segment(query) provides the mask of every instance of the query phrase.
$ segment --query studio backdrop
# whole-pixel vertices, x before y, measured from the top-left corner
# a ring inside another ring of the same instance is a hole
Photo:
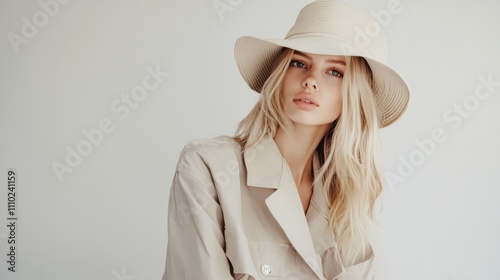
[[[0,0],[0,7],[0,253],[0,279],[81,280],[161,280],[166,257],[168,197],[176,163],[181,150],[189,140],[234,134],[237,123],[250,111],[259,95],[250,90],[239,74],[234,59],[234,42],[238,37],[246,35],[268,38],[284,37],[307,0],[202,0],[86,1],[64,0],[14,1]],[[469,1],[391,0],[345,1],[373,15],[383,30],[368,27],[359,31],[359,40],[369,40],[377,31],[385,32],[389,48],[387,62],[399,71],[410,85],[412,93],[408,109],[402,118],[381,131],[382,156],[385,184],[381,197],[380,234],[389,264],[391,280],[496,280],[500,274],[500,144],[500,65],[499,61],[500,39],[498,35],[500,2],[492,0]]]

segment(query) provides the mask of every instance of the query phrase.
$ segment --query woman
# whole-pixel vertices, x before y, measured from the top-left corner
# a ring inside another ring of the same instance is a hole
[[[383,189],[377,158],[377,130],[397,120],[406,109],[409,98],[409,89],[402,77],[383,62],[386,50],[385,39],[378,24],[369,16],[341,2],[329,0],[318,0],[304,7],[285,39],[264,40],[251,37],[237,39],[235,50],[236,61],[240,72],[250,88],[261,94],[259,100],[248,116],[241,121],[234,137],[225,136],[191,141],[183,149],[178,162],[169,199],[168,246],[164,278],[169,280],[196,279],[385,279],[383,258],[371,231],[375,201]]]

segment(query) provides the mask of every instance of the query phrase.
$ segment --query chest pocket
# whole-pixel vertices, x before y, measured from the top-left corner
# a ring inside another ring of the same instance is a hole
[[[274,243],[270,243],[250,242],[249,246],[257,272],[259,275],[260,279],[284,279],[285,273],[285,269],[287,266],[287,261],[289,246],[288,244]]]
[[[339,280],[370,280],[374,279],[374,263],[375,257],[372,249],[370,245],[371,254],[368,259],[362,262],[355,265],[344,268],[344,272],[340,275]]]
[[[357,280],[361,279],[365,280],[371,280],[374,278],[373,269],[373,254],[372,257],[369,259],[363,262],[350,267],[346,267],[344,271],[341,275],[339,279],[340,280]]]
[[[230,261],[233,270],[234,278],[238,280],[269,279],[285,279],[286,270],[289,260],[289,244],[270,242],[253,242],[241,239],[232,231],[225,230],[226,255]]]

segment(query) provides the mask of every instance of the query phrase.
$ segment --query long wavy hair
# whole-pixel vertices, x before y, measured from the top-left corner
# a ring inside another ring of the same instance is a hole
[[[374,215],[375,201],[382,191],[382,181],[378,161],[378,141],[379,115],[373,94],[373,90],[376,86],[369,66],[363,57],[347,56],[346,61],[346,70],[344,74],[342,85],[342,107],[340,116],[333,122],[316,148],[320,160],[321,168],[313,183],[317,184],[319,180],[323,180],[324,192],[329,204],[329,220],[328,224],[334,234],[344,266],[350,266],[366,258],[368,253],[371,223],[375,221]],[[287,131],[293,129],[293,123],[285,114],[283,101],[281,97],[282,81],[291,61],[293,50],[284,48],[282,53],[276,60],[273,66],[273,70],[263,86],[259,99],[247,116],[238,123],[234,139],[239,142],[242,147],[242,152],[257,145],[267,132],[274,138],[279,127]]]

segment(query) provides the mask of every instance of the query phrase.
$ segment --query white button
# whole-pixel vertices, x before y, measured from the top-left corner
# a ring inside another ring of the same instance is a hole
[[[266,275],[269,275],[271,272],[271,267],[269,265],[265,264],[261,266],[261,272]]]

